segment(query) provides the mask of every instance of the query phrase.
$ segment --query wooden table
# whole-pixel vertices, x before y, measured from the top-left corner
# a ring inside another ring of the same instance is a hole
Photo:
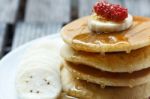
[[[58,33],[62,26],[75,19],[84,16],[89,15],[91,12],[92,6],[97,0],[0,0],[0,55],[1,57],[5,55],[5,54],[21,45],[30,41],[34,39],[54,33]],[[134,15],[150,16],[150,9],[149,11],[150,0],[109,0],[110,2],[123,4],[122,5],[129,8],[129,12]]]

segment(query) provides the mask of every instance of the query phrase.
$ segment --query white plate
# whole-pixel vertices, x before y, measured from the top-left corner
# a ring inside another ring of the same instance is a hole
[[[40,40],[45,39],[50,39],[53,41],[51,42],[56,42],[56,44],[62,45],[62,41],[59,35],[60,34],[56,34],[54,35],[53,35],[41,38],[30,42],[14,50],[5,56],[0,62],[0,99],[17,99],[17,97],[15,87],[15,79],[18,68],[18,64],[21,58],[22,57],[25,50],[27,48],[33,44],[34,43]]]

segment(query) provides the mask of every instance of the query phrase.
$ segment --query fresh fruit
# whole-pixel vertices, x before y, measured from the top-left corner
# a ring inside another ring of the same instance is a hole
[[[106,21],[100,20],[102,21],[95,19],[92,15],[88,22],[89,29],[95,32],[99,33],[103,32],[106,33],[111,32],[115,32],[122,31],[127,29],[131,26],[133,21],[133,17],[129,14],[128,16],[124,21],[120,22]]]
[[[99,16],[101,16],[108,20],[115,21],[117,22],[122,21],[126,18],[128,17],[128,10],[125,8],[124,8],[121,6],[117,4],[111,4],[106,1],[102,0],[104,1],[97,2],[94,6],[93,9],[95,13]]]
[[[59,95],[61,90],[61,86],[60,79],[57,73],[51,70],[46,69],[42,68],[33,68],[31,69],[26,71],[19,75],[16,86],[18,90],[19,96],[20,99],[56,99]]]
[[[28,51],[23,54],[25,54],[21,61],[19,65],[20,68],[17,74],[16,81],[16,88],[18,96],[21,99],[57,99],[57,98],[60,94],[61,90],[60,71],[61,59],[59,55],[60,46],[54,42],[47,40],[38,41],[34,45],[33,43],[32,47],[27,50]]]

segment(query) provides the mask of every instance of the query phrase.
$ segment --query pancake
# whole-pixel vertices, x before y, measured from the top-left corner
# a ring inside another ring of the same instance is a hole
[[[64,62],[64,67],[65,65],[67,69],[73,74],[75,78],[88,81],[89,82],[90,82],[102,85],[103,86],[115,86],[128,87],[132,87],[146,83],[150,82],[150,68],[139,71],[138,71],[131,73],[116,73],[106,72],[93,68],[90,67],[86,65],[80,64],[76,64],[69,62]]]
[[[108,52],[112,52],[125,51],[129,53],[132,50],[138,49],[146,46],[150,45],[150,18],[142,17],[137,16],[133,17],[133,25],[127,30],[119,32],[111,33],[95,33],[89,30],[88,25],[88,20],[90,17],[91,16],[86,16],[70,23],[62,28],[61,33],[63,40],[72,47],[77,50],[80,50],[88,52],[102,52],[100,53]]]
[[[80,99],[82,98],[78,98],[71,96],[69,96],[64,93],[63,93],[60,98],[57,99]],[[143,98],[146,99],[150,99],[150,98]],[[93,98],[92,97],[92,99],[93,99]]]
[[[101,86],[95,84],[89,83],[85,81],[78,80],[73,78],[70,72],[66,71],[68,70],[64,68],[61,72],[62,80],[63,91],[67,94],[71,96],[76,97],[79,99],[142,99],[146,98],[150,96],[150,83],[145,84],[132,88],[124,87],[126,88],[122,87],[109,87],[101,88]]]
[[[142,69],[149,68],[150,66],[150,46],[146,47],[133,51],[132,52],[127,54],[127,53],[120,52],[114,53],[105,53],[105,55],[104,55],[97,53],[93,53],[77,51],[73,49],[66,45],[62,47],[61,52],[61,56],[66,60],[74,63],[78,63],[85,64],[92,67],[99,69],[103,71],[114,72],[130,72],[138,71]]]

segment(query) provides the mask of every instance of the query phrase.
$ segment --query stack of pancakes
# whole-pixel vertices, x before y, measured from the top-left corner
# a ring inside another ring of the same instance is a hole
[[[147,99],[150,95],[150,18],[135,16],[133,18],[133,23],[132,27],[127,30],[119,32],[113,33],[95,33],[91,31],[88,27],[88,20],[90,16],[88,16],[77,20],[67,25],[61,30],[62,38],[67,43],[63,47],[61,51],[61,55],[64,60],[63,64],[62,75],[63,91],[69,96],[75,97],[81,99]]]

